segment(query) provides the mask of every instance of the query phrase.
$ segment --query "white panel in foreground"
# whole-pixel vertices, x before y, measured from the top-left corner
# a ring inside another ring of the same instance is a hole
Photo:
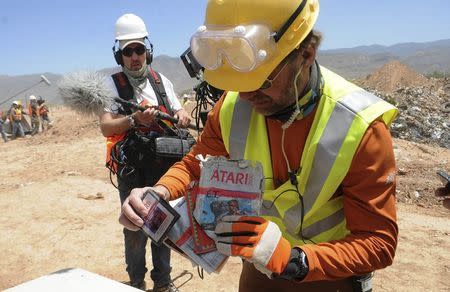
[[[95,292],[102,291],[114,292],[119,291],[127,291],[131,292],[142,291],[137,289],[88,271],[78,268],[70,268],[61,270],[55,272],[38,278],[24,283],[6,290],[4,290],[10,292],[33,291],[63,291],[68,292],[91,291]]]

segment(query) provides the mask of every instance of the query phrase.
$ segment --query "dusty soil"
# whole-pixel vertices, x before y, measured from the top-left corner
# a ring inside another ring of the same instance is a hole
[[[124,263],[122,229],[117,220],[120,210],[118,193],[110,183],[108,173],[104,167],[104,140],[99,133],[96,118],[84,117],[64,108],[54,109],[55,126],[47,132],[35,136],[0,144],[0,208],[2,212],[0,219],[0,248],[3,252],[0,262],[0,291],[58,270],[71,267],[82,268],[117,281],[127,281]],[[400,239],[394,264],[386,269],[377,272],[374,283],[375,291],[449,291],[450,253],[450,211],[443,208],[433,194],[433,189],[441,184],[435,174],[438,169],[450,170],[450,150],[395,139],[395,145],[399,171],[398,182],[398,214],[400,230]],[[241,263],[238,259],[230,260],[220,274],[206,275],[202,281],[197,274],[197,270],[185,259],[177,255],[172,255],[173,274],[176,286],[181,286],[181,291],[236,291]]]

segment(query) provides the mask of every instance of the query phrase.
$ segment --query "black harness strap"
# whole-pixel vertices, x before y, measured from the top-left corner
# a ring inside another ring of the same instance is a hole
[[[163,106],[169,115],[173,116],[173,111],[171,107],[162,81],[159,73],[150,68],[149,69],[150,73],[147,77],[155,93],[159,106]],[[123,72],[118,72],[111,76],[115,84],[119,97],[125,100],[132,100],[134,96],[134,92],[133,88],[128,80],[126,76]],[[124,107],[124,111],[119,108],[119,113],[124,115],[128,115],[132,114],[132,110],[128,107]]]
[[[115,84],[119,97],[123,99],[124,100],[132,100],[134,96],[134,91],[131,85],[126,76],[123,72],[119,72],[111,76]],[[130,107],[126,107],[123,106],[119,107],[119,114],[126,115],[131,115],[132,111]]]
[[[152,87],[155,92],[158,102],[158,104],[164,106],[167,111],[169,115],[173,116],[173,111],[169,104],[168,99],[161,77],[159,73],[150,68],[150,73],[148,77],[148,79]]]

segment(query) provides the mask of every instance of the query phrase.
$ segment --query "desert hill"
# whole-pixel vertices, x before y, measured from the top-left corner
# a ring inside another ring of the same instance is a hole
[[[413,70],[413,69],[397,60],[394,60],[387,63],[380,68],[365,77],[361,82],[363,86],[367,87],[376,88],[376,89],[387,93],[391,93],[396,90],[403,87],[426,86],[430,84],[427,78]]]

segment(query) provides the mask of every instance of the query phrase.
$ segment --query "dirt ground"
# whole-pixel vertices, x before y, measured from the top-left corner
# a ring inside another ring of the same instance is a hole
[[[110,183],[107,170],[103,167],[105,143],[98,130],[96,118],[80,116],[64,108],[53,109],[55,126],[47,132],[35,136],[0,144],[0,208],[2,212],[0,219],[0,249],[4,253],[0,258],[0,291],[64,268],[77,267],[96,273],[117,281],[127,281],[124,262],[122,229],[117,220],[120,210],[118,193]],[[433,195],[433,189],[441,184],[435,174],[438,169],[450,170],[450,149],[434,148],[401,140],[395,140],[395,150],[398,162],[398,213],[400,232],[400,238],[394,265],[376,273],[374,284],[375,291],[449,291],[450,255],[450,211],[444,209]],[[206,275],[202,281],[197,274],[197,269],[181,256],[174,254],[172,258],[172,275],[181,291],[237,291],[241,260],[231,259],[220,274]]]

